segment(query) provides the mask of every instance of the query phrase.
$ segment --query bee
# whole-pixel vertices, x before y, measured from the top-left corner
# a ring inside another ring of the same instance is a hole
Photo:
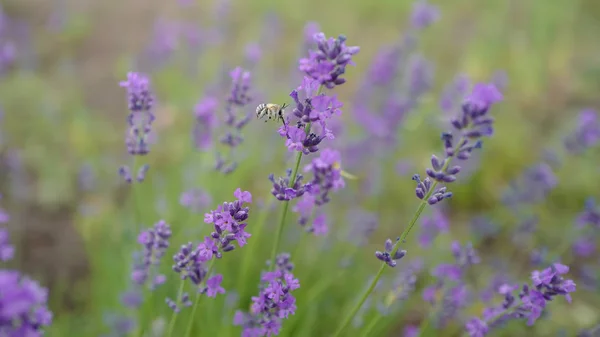
[[[259,105],[256,109],[256,115],[259,119],[267,116],[269,120],[275,119],[276,120],[281,120],[285,126],[284,112],[284,108],[288,107],[287,102],[281,105],[270,103],[264,103]]]

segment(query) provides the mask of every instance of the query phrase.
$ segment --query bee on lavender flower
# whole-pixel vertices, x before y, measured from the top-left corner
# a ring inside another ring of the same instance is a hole
[[[270,103],[263,103],[258,105],[256,109],[256,115],[258,119],[262,118],[266,116],[269,120],[281,120],[285,126],[284,112],[285,113],[284,109],[289,106],[287,103],[282,104],[282,105]],[[267,122],[267,120],[264,121]]]

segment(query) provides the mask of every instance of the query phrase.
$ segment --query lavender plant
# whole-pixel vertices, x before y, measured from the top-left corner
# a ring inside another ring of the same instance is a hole
[[[2,268],[0,271],[0,335],[11,336],[40,336],[44,333],[44,329],[52,323],[52,313],[48,308],[47,304],[48,296],[48,290],[33,280],[16,270],[6,269]],[[14,249],[9,240],[8,230],[0,227],[0,262],[5,262],[12,259],[14,254]]]

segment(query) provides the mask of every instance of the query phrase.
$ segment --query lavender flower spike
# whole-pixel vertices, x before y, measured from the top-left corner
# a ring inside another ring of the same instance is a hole
[[[531,275],[532,285],[524,284],[517,297],[513,294],[520,286],[506,285],[501,286],[498,291],[504,298],[503,302],[498,306],[489,307],[484,310],[482,318],[473,318],[467,322],[465,328],[470,337],[483,337],[492,329],[504,324],[508,321],[516,319],[527,319],[527,325],[532,326],[540,316],[548,303],[558,296],[564,296],[566,300],[570,303],[571,299],[570,293],[576,291],[576,285],[572,280],[563,278],[562,275],[566,274],[569,270],[568,266],[556,263],[541,271],[533,271]]]
[[[324,33],[317,33],[312,37],[317,44],[318,50],[309,50],[309,57],[300,59],[299,69],[329,89],[331,89],[346,82],[341,76],[345,73],[345,69],[348,64],[353,64],[352,60],[352,56],[356,54],[360,51],[360,47],[354,46],[349,47],[345,45],[346,37],[342,35],[335,39],[330,37],[328,40]]]
[[[131,278],[134,283],[141,286],[146,284],[153,271],[151,267],[159,265],[161,259],[169,246],[169,240],[172,234],[170,227],[165,221],[161,220],[155,224],[152,228],[142,231],[138,237],[138,243],[143,246],[143,250],[142,259],[136,265],[131,275]],[[152,279],[149,285],[150,289],[152,289],[165,282],[165,276],[161,274],[156,274]]]
[[[238,310],[234,317],[234,325],[243,327],[242,336],[248,336],[257,337],[278,335],[282,327],[282,320],[294,314],[296,310],[295,299],[292,292],[300,287],[300,282],[292,275],[293,265],[291,262],[289,254],[284,253],[277,256],[275,263],[275,269],[271,272],[264,272],[261,278],[262,284],[260,292],[258,296],[252,298],[252,304],[249,314]]]

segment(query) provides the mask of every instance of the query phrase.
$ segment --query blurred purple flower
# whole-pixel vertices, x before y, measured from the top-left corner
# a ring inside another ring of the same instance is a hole
[[[412,27],[416,29],[423,29],[429,26],[438,20],[440,16],[439,10],[437,6],[431,5],[425,0],[421,0],[414,3],[412,12],[411,23]]]
[[[582,237],[575,241],[572,246],[573,252],[576,255],[580,257],[589,257],[593,255],[595,253],[596,249],[596,245],[593,239],[591,239],[587,237]]]
[[[150,80],[146,75],[133,72],[127,73],[127,80],[120,82],[120,86],[126,88],[128,93],[128,104],[130,112],[127,119],[129,126],[126,142],[127,148],[130,154],[135,155],[146,155],[149,151],[147,139],[151,130],[151,126],[155,119],[153,112],[153,107],[155,99],[150,87]]]
[[[0,227],[0,262],[4,262],[8,261],[12,259],[14,255],[14,246],[10,244],[8,230],[5,229]]]
[[[320,156],[313,159],[310,165],[307,165],[304,169],[305,172],[312,172],[313,178],[307,185],[307,192],[316,197],[315,202],[316,205],[320,206],[330,201],[329,194],[332,190],[334,192],[344,187],[345,183],[343,178],[341,175],[341,169],[340,167],[341,157],[339,152],[331,149],[324,149],[320,154]]]
[[[228,73],[231,79],[231,89],[225,105],[225,123],[228,128],[225,134],[220,138],[220,142],[228,147],[230,152],[243,142],[241,131],[251,119],[251,113],[244,112],[244,107],[248,105],[253,99],[250,93],[251,85],[251,76],[250,72],[245,70],[240,67],[237,67]],[[217,152],[217,162],[215,168],[226,175],[234,171],[237,167],[237,162],[226,163]]]
[[[304,72],[310,77],[317,81],[322,85],[330,89],[345,83],[345,79],[341,77],[345,72],[345,68],[349,64],[353,65],[352,57],[359,52],[360,48],[356,46],[349,47],[345,45],[346,37],[341,34],[337,39],[331,38],[327,39],[324,33],[316,33],[313,38],[317,45],[317,50],[309,50],[309,57],[300,59],[299,64],[299,70]]]
[[[252,298],[252,302],[249,314],[238,310],[235,314],[233,324],[243,328],[242,336],[255,337],[278,335],[282,326],[282,321],[290,316],[295,314],[296,308],[295,299],[292,292],[300,287],[300,282],[292,275],[293,265],[290,261],[290,254],[279,254],[276,259],[276,265],[274,271],[270,272],[264,272],[261,277],[262,284],[260,288],[260,292],[258,296]]]
[[[181,194],[180,199],[180,204],[194,212],[198,213],[205,209],[210,204],[212,199],[209,194],[205,191],[199,188],[193,188],[188,190]]]
[[[172,234],[170,227],[165,221],[161,220],[155,224],[152,228],[142,231],[138,237],[138,243],[143,246],[142,256],[141,261],[137,261],[131,274],[131,278],[135,285],[144,286],[151,276],[152,280],[148,285],[151,290],[162,283],[160,274],[152,275],[157,271],[161,260],[169,246],[169,240]]]
[[[437,235],[443,233],[447,233],[449,229],[449,221],[445,214],[441,211],[436,208],[434,208],[431,215],[421,218],[421,226],[419,238],[418,238],[420,246],[424,248],[428,248],[431,244]]]
[[[403,337],[418,337],[420,333],[420,330],[418,326],[410,325],[408,325],[404,327],[403,332]]]
[[[520,287],[513,285],[503,285],[497,290],[504,298],[502,305],[489,307],[485,309],[482,316],[483,320],[479,318],[474,318],[468,322],[465,328],[471,337],[475,337],[484,336],[489,331],[505,323],[510,320],[519,319],[527,319],[527,324],[532,326],[546,308],[547,303],[551,301],[557,296],[564,296],[568,302],[571,302],[570,293],[576,290],[575,284],[572,280],[564,279],[561,275],[565,274],[569,271],[569,267],[561,264],[556,263],[541,271],[536,270],[532,272],[531,277],[532,282],[531,286],[525,284],[521,287],[521,291],[516,298],[513,293]]]
[[[576,129],[565,138],[564,142],[566,149],[572,153],[580,153],[593,146],[597,145],[600,140],[600,120],[598,119],[598,115],[596,111],[592,109],[584,109],[579,114]]]
[[[52,314],[47,307],[48,290],[42,287],[35,281],[21,274],[19,271],[0,269],[0,336],[42,336],[43,328],[52,324]],[[13,254],[12,248],[8,241],[8,236],[7,232],[0,228],[0,261],[5,261],[11,258]]]

